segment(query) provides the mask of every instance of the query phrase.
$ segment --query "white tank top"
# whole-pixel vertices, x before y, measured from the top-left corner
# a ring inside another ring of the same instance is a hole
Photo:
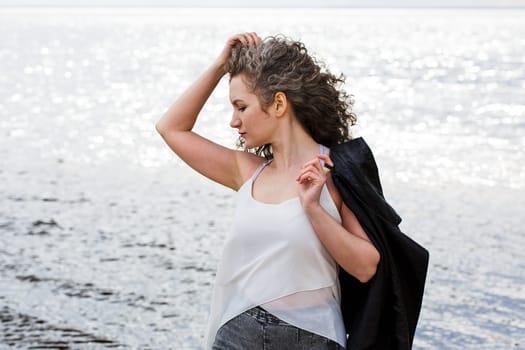
[[[211,349],[217,330],[230,319],[255,306],[260,306],[277,317],[295,326],[320,335],[335,341],[345,348],[346,334],[340,308],[340,295],[337,264],[319,240],[297,196],[278,204],[267,204],[255,200],[252,195],[252,188],[254,180],[269,162],[266,162],[259,167],[252,176],[239,190],[237,196],[237,204],[231,233],[226,239],[222,256],[218,269],[211,304],[210,316],[206,338],[206,348]],[[336,220],[341,224],[341,218],[325,184],[322,190],[319,203]]]

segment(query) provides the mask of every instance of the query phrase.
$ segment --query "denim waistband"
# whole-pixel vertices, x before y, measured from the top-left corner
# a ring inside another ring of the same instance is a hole
[[[254,318],[260,322],[267,324],[282,325],[290,325],[290,324],[280,319],[272,314],[261,307],[259,306],[258,306],[253,308],[246,311],[244,312],[248,315]]]

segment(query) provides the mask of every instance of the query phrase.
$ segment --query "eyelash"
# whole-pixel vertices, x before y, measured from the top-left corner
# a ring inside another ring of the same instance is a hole
[[[242,112],[247,108],[245,107],[238,107],[238,109],[237,107],[238,111]]]

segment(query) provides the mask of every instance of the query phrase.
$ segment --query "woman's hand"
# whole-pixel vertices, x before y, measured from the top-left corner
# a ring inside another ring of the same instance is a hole
[[[303,206],[306,211],[318,205],[322,188],[326,182],[329,170],[321,165],[322,161],[329,166],[333,166],[333,163],[327,154],[319,154],[316,158],[309,161],[303,165],[299,175],[296,180],[299,184],[299,197]]]
[[[229,38],[223,50],[217,59],[217,64],[222,67],[226,65],[231,55],[232,50],[239,42],[243,45],[259,45],[262,41],[260,37],[254,32],[244,33],[235,35]]]

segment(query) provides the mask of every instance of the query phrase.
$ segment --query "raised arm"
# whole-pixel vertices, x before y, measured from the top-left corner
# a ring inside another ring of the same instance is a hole
[[[240,151],[236,151],[217,144],[199,135],[192,131],[198,116],[209,97],[225,73],[225,66],[230,56],[232,48],[239,42],[245,45],[258,45],[261,39],[254,33],[246,33],[233,36],[228,40],[224,49],[216,60],[175,102],[156,124],[156,128],[167,144],[179,157],[194,169],[205,176],[219,183],[236,190],[242,185],[260,161],[255,155]]]

